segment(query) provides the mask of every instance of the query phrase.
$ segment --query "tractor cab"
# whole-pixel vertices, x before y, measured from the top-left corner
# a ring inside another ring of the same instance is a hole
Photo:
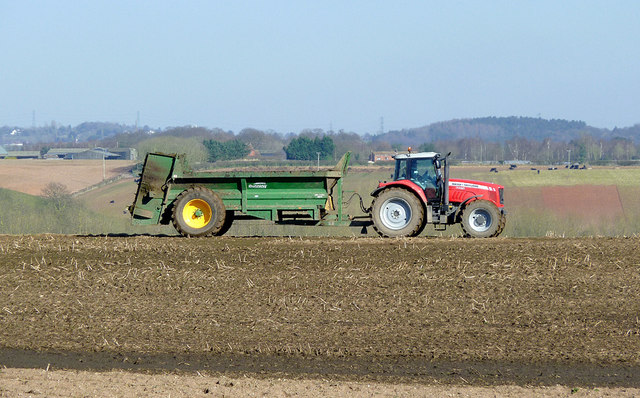
[[[432,201],[438,199],[442,193],[443,183],[441,168],[440,154],[432,152],[413,153],[395,155],[396,163],[393,181],[409,180],[417,185],[423,190],[428,201]]]

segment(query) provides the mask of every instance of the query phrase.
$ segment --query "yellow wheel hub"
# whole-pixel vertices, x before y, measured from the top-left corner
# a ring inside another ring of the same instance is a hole
[[[182,214],[183,219],[188,226],[195,229],[203,228],[211,222],[212,214],[212,210],[208,203],[201,199],[193,199],[186,204],[183,209]]]

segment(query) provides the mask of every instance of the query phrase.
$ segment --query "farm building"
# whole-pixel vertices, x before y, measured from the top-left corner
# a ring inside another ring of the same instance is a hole
[[[525,160],[520,160],[514,159],[516,160],[506,160],[502,163],[506,164],[525,165],[531,164],[531,161]]]
[[[393,161],[395,156],[397,155],[397,151],[378,151],[376,152],[371,152],[371,153],[369,157],[369,161],[373,162],[384,161]]]
[[[8,159],[37,159],[41,156],[40,155],[39,151],[8,151],[7,155],[3,158]]]
[[[137,160],[138,156],[137,151],[135,148],[111,148],[107,150],[112,153],[120,155],[119,161],[120,160]]]
[[[46,158],[59,158],[63,159],[64,158],[69,154],[76,153],[80,153],[88,150],[90,148],[51,148],[45,155]]]
[[[105,152],[105,159],[110,160],[137,160],[137,150],[133,148],[121,148],[107,149],[98,147],[96,148],[51,148],[44,157],[48,158],[75,159],[102,159],[103,151]]]
[[[119,154],[111,152],[104,148],[97,147],[92,149],[74,153],[69,153],[65,155],[64,159],[76,159],[74,160],[83,159],[105,159],[107,160],[122,159],[122,156]]]
[[[257,151],[258,153],[256,157],[267,160],[279,160],[286,159],[286,154],[283,150],[279,150],[281,151],[271,152]]]
[[[39,151],[7,151],[4,147],[0,146],[0,159],[36,159],[40,158],[51,159],[103,159],[103,155],[106,160],[137,160],[137,150],[134,148],[121,148],[107,149],[98,147],[94,148],[51,148],[42,157]]]

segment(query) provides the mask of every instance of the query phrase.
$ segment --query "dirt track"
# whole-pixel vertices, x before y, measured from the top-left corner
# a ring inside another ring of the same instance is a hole
[[[150,237],[0,236],[0,366],[63,369],[213,372],[271,377],[279,375],[304,378],[329,377],[334,380],[430,383],[470,383],[476,385],[564,385],[640,387],[640,253],[637,249],[640,239],[495,239],[491,240],[441,239],[334,239],[228,238],[194,239]]]

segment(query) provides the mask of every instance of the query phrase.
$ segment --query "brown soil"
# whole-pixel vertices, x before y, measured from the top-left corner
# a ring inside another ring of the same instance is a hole
[[[640,395],[640,388],[587,388],[564,386],[494,386],[490,387],[462,385],[428,385],[412,383],[396,383],[392,384],[375,382],[337,381],[326,379],[292,379],[284,377],[260,378],[246,376],[230,377],[225,375],[189,374],[149,374],[118,371],[100,372],[74,371],[48,371],[44,369],[2,369],[0,373],[0,397],[65,397],[145,397],[149,396],[176,397],[343,397],[456,397],[464,398],[527,397],[545,398],[550,397],[598,397],[632,398]]]
[[[236,238],[88,237],[46,236],[0,236],[0,367],[106,371],[111,370],[224,374],[229,377],[326,379],[335,381],[492,386],[508,384],[524,386],[640,387],[640,287],[638,239],[591,238],[587,239],[326,239]]]
[[[75,192],[92,185],[98,184],[103,181],[103,160],[28,160],[0,160],[0,188],[9,189],[33,195],[40,195],[44,187],[52,181],[66,185],[71,192]],[[135,162],[118,160],[110,160],[105,162],[105,173],[106,180],[127,172]]]

